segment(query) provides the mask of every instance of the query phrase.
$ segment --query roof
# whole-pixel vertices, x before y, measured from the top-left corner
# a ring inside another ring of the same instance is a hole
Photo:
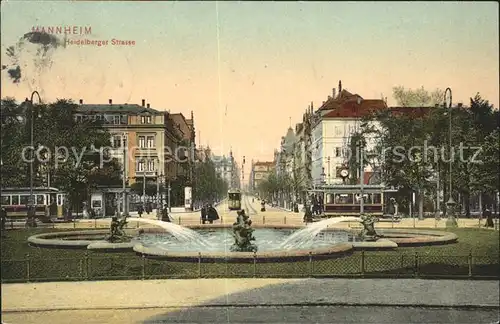
[[[263,162],[257,162],[259,161],[253,163],[255,164],[252,165],[257,166],[274,166],[275,164],[275,162],[271,162],[267,161]]]
[[[388,108],[384,100],[378,99],[369,99],[367,100],[362,99],[358,100],[351,100],[343,102],[337,102],[335,107],[329,111],[325,111],[322,117],[325,118],[358,118],[368,116],[375,111],[377,111]]]
[[[75,112],[80,113],[112,113],[141,114],[146,113],[155,114],[163,114],[164,112],[159,111],[152,108],[148,108],[135,104],[81,104],[76,106]]]

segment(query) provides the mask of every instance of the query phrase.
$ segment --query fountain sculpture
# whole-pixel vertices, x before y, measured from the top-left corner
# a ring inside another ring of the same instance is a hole
[[[232,252],[257,252],[257,246],[251,242],[256,240],[253,235],[253,231],[254,231],[251,227],[252,222],[246,214],[244,210],[238,211],[237,221],[233,225],[233,236],[235,241],[231,249]]]
[[[374,224],[378,219],[373,216],[364,214],[362,214],[360,218],[362,220],[360,221],[364,228],[363,229],[359,236],[364,241],[375,241],[379,238],[382,237],[376,233],[374,226]]]
[[[127,223],[126,216],[123,218],[119,220],[117,216],[113,216],[111,221],[110,228],[110,234],[106,239],[107,242],[112,243],[121,243],[130,242],[132,238],[132,237],[126,235],[124,229]]]

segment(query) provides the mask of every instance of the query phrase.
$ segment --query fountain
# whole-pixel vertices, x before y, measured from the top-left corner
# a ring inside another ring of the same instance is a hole
[[[296,232],[290,236],[284,241],[280,244],[280,248],[287,250],[299,248],[303,247],[312,243],[317,234],[324,230],[330,225],[331,225],[343,222],[350,222],[352,221],[359,222],[363,219],[356,217],[339,217],[337,218],[331,218],[327,219],[314,223],[310,224],[306,227]]]
[[[237,221],[233,225],[233,235],[235,242],[231,249],[232,252],[257,252],[257,246],[251,242],[256,240],[253,235],[253,231],[254,231],[251,227],[252,222],[246,214],[244,209],[238,212]]]
[[[91,250],[114,252],[119,251],[133,251],[144,257],[192,262],[201,262],[201,255],[205,261],[226,260],[248,262],[285,262],[307,260],[314,256],[319,256],[332,258],[341,257],[355,250],[380,249],[392,249],[400,247],[455,243],[457,239],[456,234],[436,231],[425,231],[413,229],[382,229],[380,235],[373,228],[377,218],[362,214],[358,217],[339,217],[327,219],[306,226],[294,225],[253,224],[246,213],[242,210],[234,224],[200,224],[184,227],[171,222],[134,217],[133,221],[154,226],[149,228],[126,229],[127,219],[112,218],[109,230],[92,230],[36,234],[27,239],[31,246],[63,248],[81,248]],[[362,230],[350,228],[335,228],[331,226],[343,222],[355,222],[362,225]]]

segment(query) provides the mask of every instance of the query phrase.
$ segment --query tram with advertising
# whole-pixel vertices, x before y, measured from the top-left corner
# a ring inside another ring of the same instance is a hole
[[[233,189],[228,191],[228,206],[229,210],[241,210],[241,201],[242,195],[240,190],[236,189]]]
[[[65,194],[61,192],[56,188],[48,187],[34,187],[32,190],[35,209],[35,218],[36,218],[43,222],[50,222],[58,218],[64,218],[63,207],[65,198]],[[2,188],[1,193],[1,207],[6,209],[8,220],[25,220],[28,215],[28,210],[30,198],[30,187],[23,187],[21,188]]]
[[[394,217],[394,212],[389,211],[391,204],[394,205],[395,200],[393,199],[398,190],[393,188],[388,188],[382,185],[322,185],[309,190],[309,195],[317,200],[319,199],[323,204],[322,217],[349,216],[359,216],[361,204],[361,192],[363,192],[363,212],[381,218],[390,218]]]

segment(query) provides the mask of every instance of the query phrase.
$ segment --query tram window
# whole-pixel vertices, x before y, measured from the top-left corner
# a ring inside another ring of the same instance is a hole
[[[1,205],[10,205],[10,196],[1,196]]]
[[[19,205],[19,197],[18,195],[14,195],[12,196],[12,200],[11,204],[14,205]]]
[[[20,196],[19,203],[21,205],[27,205],[29,201],[29,195],[20,195],[19,198]]]
[[[57,195],[57,205],[61,206],[62,204],[62,195],[58,194],[60,195]]]
[[[229,199],[232,200],[238,200],[239,198],[239,194],[235,193],[231,193],[233,194],[229,194]]]
[[[42,205],[44,204],[44,200],[45,200],[43,195],[36,195],[36,204],[38,205]]]
[[[337,194],[335,198],[335,202],[339,204],[352,204],[353,202],[353,195],[351,194]]]
[[[333,202],[333,194],[328,194],[326,195],[327,199],[327,203],[329,204],[332,204]]]
[[[373,204],[380,204],[381,202],[381,194],[379,194],[375,193],[376,194],[373,194],[372,198],[373,200]]]

